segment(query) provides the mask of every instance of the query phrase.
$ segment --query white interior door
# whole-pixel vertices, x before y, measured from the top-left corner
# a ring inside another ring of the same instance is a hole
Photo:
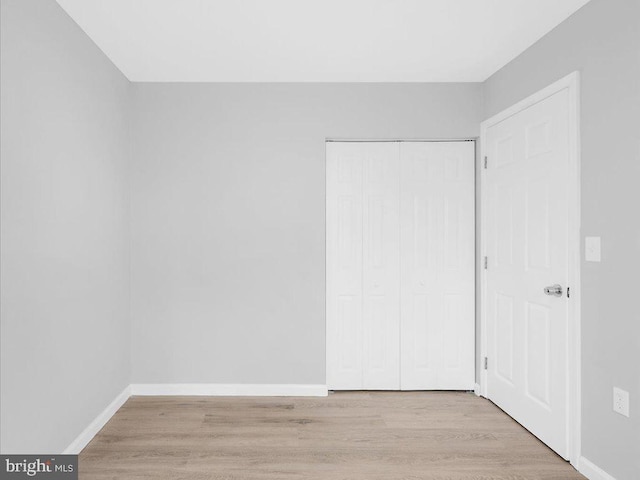
[[[475,172],[474,168],[475,146],[473,142],[407,142],[401,144],[401,382],[402,390],[473,390],[475,382]]]
[[[488,165],[483,186],[486,190],[486,250],[488,266],[486,272],[487,368],[487,394],[489,398],[563,457],[568,457],[567,411],[568,311],[567,285],[569,272],[569,179],[569,93],[565,89],[487,128],[485,137]],[[545,294],[543,288],[559,284],[563,291],[557,296]]]
[[[327,381],[331,389],[353,389],[398,390],[400,383],[399,360],[399,186],[398,144],[390,142],[329,142],[327,147]]]
[[[468,390],[474,387],[474,142],[329,142],[327,146],[327,381],[329,389],[453,389]]]

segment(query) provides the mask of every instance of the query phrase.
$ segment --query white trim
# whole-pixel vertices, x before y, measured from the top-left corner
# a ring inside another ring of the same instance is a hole
[[[77,437],[62,453],[65,454],[79,454],[127,400],[130,396],[131,387],[127,386]]]
[[[67,454],[79,454],[130,397],[134,395],[145,396],[166,396],[170,395],[181,396],[306,396],[323,397],[328,395],[327,385],[313,384],[168,384],[131,384],[124,389],[78,436],[62,453]]]
[[[479,384],[477,383],[475,383],[474,390],[473,390],[475,395],[477,396],[481,396],[481,388]]]
[[[570,207],[569,218],[569,234],[570,244],[574,245],[569,262],[569,285],[571,289],[571,300],[569,304],[569,321],[568,330],[569,348],[568,352],[569,380],[567,385],[569,401],[568,420],[570,461],[575,465],[581,457],[581,173],[580,100],[581,96],[579,72],[574,72],[568,82],[569,96],[570,159],[569,166],[570,170],[569,174],[574,180],[569,186]]]
[[[198,384],[131,384],[131,395],[146,396],[266,396],[311,396],[322,397],[328,395],[327,386],[318,384]]]
[[[614,477],[603,470],[584,457],[579,457],[577,464],[577,470],[586,477],[590,480],[616,480]]]
[[[418,138],[414,139],[410,138],[373,138],[369,139],[363,138],[353,138],[327,137],[325,139],[325,143],[408,143],[447,143],[470,142],[475,142],[478,137],[452,138],[433,138],[429,139],[423,138]]]
[[[571,300],[569,304],[568,340],[569,346],[567,354],[568,372],[567,396],[568,402],[568,445],[569,459],[574,467],[581,457],[581,374],[580,315],[581,295],[580,280],[580,207],[580,105],[579,72],[576,71],[481,123],[481,163],[487,154],[486,135],[489,128],[510,117],[565,89],[569,90],[569,126],[570,132],[569,163],[570,175],[573,180],[569,186],[569,231],[570,239],[569,266],[569,281],[568,285],[571,289]],[[486,278],[486,271],[479,263],[481,273],[481,350],[480,358],[487,357]],[[487,253],[486,242],[486,212],[485,207],[487,203],[485,184],[486,180],[486,170],[481,167],[481,249],[480,262]],[[480,375],[480,394],[488,399],[487,382],[487,371],[483,369]]]

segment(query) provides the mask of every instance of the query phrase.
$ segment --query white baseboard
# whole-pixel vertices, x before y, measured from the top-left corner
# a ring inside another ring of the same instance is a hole
[[[480,397],[481,395],[481,388],[479,384],[477,382],[474,387],[474,392],[476,396]]]
[[[131,384],[131,395],[148,396],[259,396],[315,396],[320,397],[327,396],[328,390],[326,385],[314,384]]]
[[[616,480],[615,478],[597,466],[587,459],[585,457],[581,456],[578,461],[577,468],[579,472],[590,480]]]
[[[63,452],[63,454],[79,454],[81,451],[94,437],[127,400],[130,396],[130,386],[127,386],[85,429],[77,437]]]
[[[309,396],[322,397],[328,395],[327,385],[313,384],[131,384],[124,389],[78,436],[62,453],[67,454],[79,454],[102,428],[128,399],[131,395],[148,396],[168,396],[172,395],[179,396]]]

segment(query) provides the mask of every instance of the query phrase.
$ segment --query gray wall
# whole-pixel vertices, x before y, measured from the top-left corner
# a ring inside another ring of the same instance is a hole
[[[132,241],[133,382],[137,383],[174,382],[325,384],[325,137],[356,138],[447,138],[474,137],[479,134],[481,87],[477,84],[135,84],[133,116],[134,157],[132,183]]]
[[[638,215],[640,175],[640,2],[636,0],[593,0],[583,8],[492,77],[484,85],[484,118],[488,117],[571,72],[579,69],[582,76],[581,122],[582,174],[582,233],[586,236],[602,236],[602,263],[582,263],[582,387],[583,455],[619,480],[630,480],[640,478],[640,336],[640,308],[638,302],[638,273],[640,269],[640,219]],[[625,418],[612,412],[612,389],[614,385],[630,391],[631,418]]]
[[[1,0],[1,284],[1,452],[6,453],[54,453],[62,451],[130,382],[130,364],[128,182],[128,112],[130,84],[53,0]]]

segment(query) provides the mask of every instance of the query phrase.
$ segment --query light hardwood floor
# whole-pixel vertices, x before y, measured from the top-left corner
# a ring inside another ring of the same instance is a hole
[[[436,392],[344,392],[331,394],[327,398],[253,397],[132,397],[126,403],[82,452],[79,459],[80,479],[173,479],[197,480],[210,479],[315,479],[562,480],[585,479],[568,464],[490,402],[468,393]]]

